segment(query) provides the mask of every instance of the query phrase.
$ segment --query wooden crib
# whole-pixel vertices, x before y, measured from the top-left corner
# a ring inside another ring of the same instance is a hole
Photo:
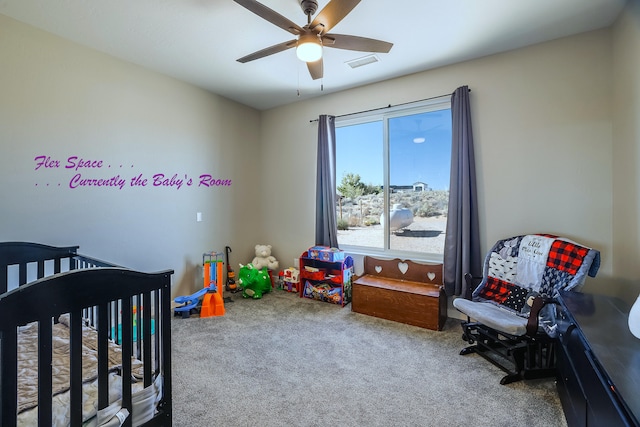
[[[171,385],[171,270],[154,273],[145,273],[124,268],[77,253],[78,246],[56,247],[24,242],[0,242],[0,416],[3,426],[26,425],[97,425],[119,418],[124,426],[168,426],[172,424]],[[68,379],[61,378],[61,372],[67,372]]]

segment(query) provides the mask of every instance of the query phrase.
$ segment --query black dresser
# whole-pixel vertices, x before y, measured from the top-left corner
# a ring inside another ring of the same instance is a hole
[[[635,338],[628,329],[628,316],[630,305],[617,298],[599,295],[575,292],[564,292],[560,294],[558,311],[559,343],[557,350],[558,379],[557,387],[569,427],[578,426],[601,426],[605,427],[624,426],[639,426],[640,414],[640,339]]]

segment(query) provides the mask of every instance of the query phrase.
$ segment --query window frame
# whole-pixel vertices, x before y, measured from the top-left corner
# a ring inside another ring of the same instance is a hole
[[[341,116],[336,116],[335,123],[336,128],[368,123],[382,120],[383,138],[383,211],[388,214],[390,206],[390,164],[389,141],[389,120],[394,118],[443,110],[451,110],[451,95],[446,95],[425,100],[357,113]],[[389,221],[385,221],[384,228],[384,241],[383,248],[340,244],[341,249],[356,255],[368,255],[389,258],[409,259],[430,262],[443,262],[444,254],[408,251],[390,249],[390,242],[391,234]],[[337,186],[339,184],[338,177],[334,177]]]

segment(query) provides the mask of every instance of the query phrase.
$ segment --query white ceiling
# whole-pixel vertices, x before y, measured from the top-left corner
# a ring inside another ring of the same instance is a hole
[[[395,43],[388,54],[378,54],[379,62],[353,69],[344,62],[362,57],[368,53],[324,48],[324,79],[312,81],[304,64],[296,59],[294,48],[243,65],[235,60],[257,50],[295,38],[291,34],[262,19],[231,0],[0,0],[0,13],[89,47],[190,83],[261,110],[337,91],[554,39],[611,25],[624,7],[626,0],[363,0],[332,32],[378,39]],[[297,0],[259,0],[263,4],[302,26],[307,22]],[[319,0],[319,11],[329,0]]]

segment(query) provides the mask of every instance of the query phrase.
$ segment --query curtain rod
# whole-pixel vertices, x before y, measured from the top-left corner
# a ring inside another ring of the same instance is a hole
[[[381,110],[404,105],[420,102],[426,101],[446,96],[449,94],[444,94],[442,95],[434,96],[429,98],[413,101],[403,103],[394,105],[389,104],[388,106],[382,107],[350,113],[335,116],[336,118],[343,117],[369,112]],[[312,119],[310,123],[316,122],[320,119]],[[467,90],[471,93],[471,88]]]

